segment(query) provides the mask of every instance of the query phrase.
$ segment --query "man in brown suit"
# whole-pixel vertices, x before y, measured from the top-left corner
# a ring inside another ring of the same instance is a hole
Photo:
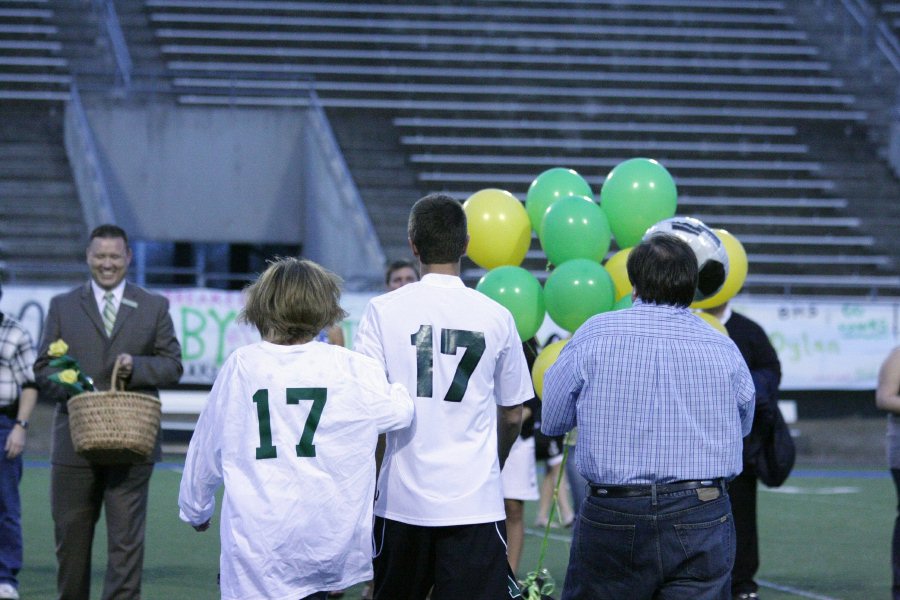
[[[157,387],[176,384],[182,373],[181,352],[165,298],[124,281],[132,256],[125,231],[115,225],[101,225],[92,232],[86,254],[92,281],[52,298],[41,341],[35,371],[42,399],[56,400],[51,452],[51,511],[55,526],[58,599],[63,600],[88,600],[90,593],[91,551],[95,527],[104,504],[108,534],[108,559],[102,600],[130,600],[140,598],[147,500],[153,463],[161,459],[158,438],[153,457],[139,463],[106,465],[88,461],[73,450],[66,401],[71,394],[48,378],[58,370],[49,366],[49,344],[61,338],[70,346],[68,354],[78,361],[83,372],[93,378],[96,390],[110,390],[113,367],[118,364],[118,376],[128,390],[158,395]]]

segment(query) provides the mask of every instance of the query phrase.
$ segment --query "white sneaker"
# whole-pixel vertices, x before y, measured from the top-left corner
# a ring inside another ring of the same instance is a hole
[[[19,600],[19,595],[16,588],[12,584],[6,583],[0,583],[0,600]]]

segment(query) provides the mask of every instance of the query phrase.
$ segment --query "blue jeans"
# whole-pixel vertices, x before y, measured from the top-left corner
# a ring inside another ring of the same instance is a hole
[[[722,489],[715,499],[701,500],[696,489],[659,495],[625,498],[601,498],[588,496],[576,521],[562,600],[644,599],[665,600],[727,600],[731,598],[730,575],[735,555],[735,533],[729,498]]]
[[[576,446],[572,445],[569,449],[568,456],[565,467],[566,474],[569,484],[571,492],[574,512],[577,517],[587,493],[587,481],[577,469],[575,459]]]
[[[22,566],[23,552],[21,525],[21,509],[19,491],[23,463],[21,454],[14,459],[9,459],[3,450],[15,420],[0,414],[0,542],[0,583],[8,583],[18,588],[17,575]]]

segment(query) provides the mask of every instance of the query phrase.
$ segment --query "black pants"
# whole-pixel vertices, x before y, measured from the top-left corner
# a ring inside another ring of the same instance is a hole
[[[754,579],[759,567],[759,556],[757,526],[757,478],[755,474],[749,473],[745,470],[729,483],[729,494],[731,501],[735,527],[736,539],[736,552],[731,585],[733,594],[754,592],[758,591],[758,586]]]
[[[418,526],[376,517],[373,532],[375,552],[374,565],[374,599],[379,600],[424,600],[431,589],[431,600],[448,600],[462,598],[469,600],[498,600],[521,597],[507,563],[505,521],[478,524],[436,527]]]

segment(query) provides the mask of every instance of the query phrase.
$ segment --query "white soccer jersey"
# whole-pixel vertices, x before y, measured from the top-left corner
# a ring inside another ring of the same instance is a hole
[[[289,347],[262,342],[240,348],[230,355],[216,379],[189,446],[179,494],[180,517],[194,526],[205,522],[214,514],[216,489],[224,482],[224,495],[221,519],[221,595],[223,599],[273,599],[296,600],[318,591],[341,589],[371,578],[372,499],[375,489],[374,453],[378,434],[410,425],[414,406],[403,386],[389,384],[378,362],[341,347],[315,342]]]
[[[355,349],[380,361],[390,381],[404,384],[416,400],[415,416],[409,429],[388,434],[386,452],[378,483],[375,512],[379,516],[410,524],[428,526],[464,525],[505,519],[497,447],[497,405],[514,406],[534,397],[531,379],[512,315],[508,310],[481,293],[465,287],[460,277],[427,273],[420,281],[370,300],[355,336]]]

